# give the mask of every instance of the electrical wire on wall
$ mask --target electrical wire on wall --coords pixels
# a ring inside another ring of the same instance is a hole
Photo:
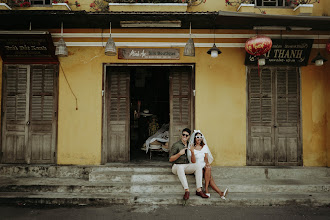
[[[71,92],[75,99],[76,103],[76,110],[78,110],[78,102],[77,98],[72,89],[68,80],[61,64],[60,62],[60,67],[62,71],[66,81],[69,87]]]

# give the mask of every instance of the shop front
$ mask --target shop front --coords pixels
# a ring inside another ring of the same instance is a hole
[[[120,27],[120,20],[124,20],[129,14],[89,14],[75,13],[85,19],[85,25],[63,14],[64,28],[64,34],[60,33],[58,20],[54,19],[46,26],[56,47],[62,35],[68,49],[68,56],[59,58],[46,55],[47,59],[35,54],[29,58],[9,58],[2,54],[2,118],[1,163],[40,163],[64,165],[99,165],[114,162],[130,163],[144,158],[146,162],[153,162],[158,159],[168,162],[166,151],[179,137],[184,127],[201,130],[205,135],[214,158],[213,166],[327,166],[329,162],[329,87],[329,61],[322,66],[315,66],[311,61],[330,36],[329,30],[322,30],[323,26],[313,20],[297,19],[297,25],[305,23],[317,29],[321,27],[321,34],[316,31],[283,31],[265,30],[261,33],[273,39],[273,48],[266,56],[266,65],[258,68],[255,58],[248,56],[244,48],[246,40],[258,33],[249,26],[256,16],[228,15],[209,13],[201,14],[174,14],[174,19],[182,21],[180,28],[155,27],[127,28]],[[115,56],[107,56],[105,52],[110,20],[112,24],[112,36],[117,48]],[[191,36],[195,41],[195,56],[184,56],[184,49]],[[161,129],[166,141],[146,141]],[[223,52],[214,58],[208,52],[214,43]],[[6,47],[9,52],[21,48],[24,53],[24,45],[11,44]],[[150,20],[150,12],[143,15],[136,15],[135,20]],[[282,18],[265,16],[266,21],[280,22]],[[149,152],[162,151],[161,157],[149,157]],[[192,35],[189,34],[190,18],[193,24]],[[50,47],[35,46],[40,52]],[[287,26],[294,18],[286,18]],[[160,21],[164,16],[154,15]],[[235,30],[231,25],[240,23]],[[216,24],[205,23],[205,19]]]

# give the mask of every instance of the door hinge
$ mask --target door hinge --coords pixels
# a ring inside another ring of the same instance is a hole
[[[104,95],[104,90],[102,90],[102,98]]]
[[[196,93],[196,90],[193,90],[193,94],[195,97]]]
[[[54,152],[53,155],[54,159],[56,156],[56,152]]]
[[[55,118],[57,118],[57,111],[55,111],[54,114]]]

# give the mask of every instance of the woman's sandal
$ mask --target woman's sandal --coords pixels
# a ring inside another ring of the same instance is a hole
[[[228,188],[226,188],[225,191],[224,190],[222,197],[221,195],[221,199],[226,200],[226,195],[227,197],[229,190],[228,192]]]
[[[210,193],[205,193],[208,197],[209,196],[210,199]]]

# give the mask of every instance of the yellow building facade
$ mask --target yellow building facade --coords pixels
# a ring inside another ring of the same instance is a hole
[[[109,35],[109,28],[64,28],[64,39],[68,47],[68,57],[59,57],[58,92],[58,109],[56,147],[56,165],[98,165],[106,163],[103,159],[104,145],[104,123],[105,105],[104,101],[106,65],[117,64],[171,65],[184,64],[194,65],[194,102],[193,113],[194,123],[191,127],[202,131],[206,137],[214,159],[213,166],[247,166],[248,126],[248,68],[244,63],[246,52],[244,48],[246,40],[256,34],[256,30],[242,29],[207,29],[195,28],[192,22],[192,35],[195,45],[195,57],[184,56],[184,47],[189,37],[189,29],[151,28],[112,28],[112,36],[118,48],[178,48],[180,54],[179,59],[171,60],[147,60],[121,59],[117,56],[106,56],[103,51]],[[329,42],[330,31],[299,30],[295,31],[260,30],[259,34],[266,35],[274,39],[288,38],[293,39],[314,39],[313,46],[309,58],[308,65],[299,67],[300,81],[300,120],[302,152],[302,166],[330,166],[330,62],[324,62],[324,66],[315,66],[311,62],[319,50],[328,60],[330,55],[325,52],[325,44]],[[224,11],[237,12],[237,7],[225,6],[225,1],[209,0],[195,7],[188,6],[186,10],[190,12]],[[330,11],[330,2],[322,1],[318,4],[313,4],[311,15],[315,17],[329,15]],[[268,15],[299,15],[291,8],[261,8]],[[217,58],[211,58],[207,52],[212,45],[214,41],[222,52]],[[81,1],[81,7],[70,6],[74,11],[79,10],[93,11],[88,1]],[[49,28],[48,30],[52,35],[54,42],[60,40],[60,29]],[[0,61],[0,73],[4,71],[5,62]],[[165,11],[174,10],[169,6],[161,9]],[[254,13],[259,14],[260,10],[253,6]],[[110,11],[115,7],[110,6]]]

